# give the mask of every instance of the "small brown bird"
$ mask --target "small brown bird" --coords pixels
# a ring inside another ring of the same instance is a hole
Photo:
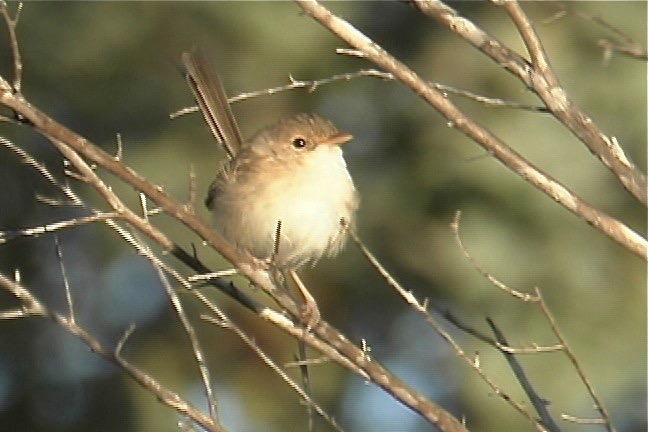
[[[216,139],[223,145],[229,157],[211,184],[205,203],[213,213],[215,227],[225,238],[241,250],[260,260],[267,260],[279,269],[292,271],[293,278],[302,292],[312,313],[319,319],[319,313],[312,297],[299,282],[294,270],[308,262],[314,263],[323,256],[335,256],[343,246],[346,236],[346,226],[352,225],[359,202],[359,197],[345,163],[340,145],[352,140],[351,134],[340,132],[331,122],[316,114],[300,114],[280,121],[261,130],[248,141],[243,141],[220,81],[204,57],[197,53],[183,53],[183,62],[187,71],[187,77],[203,115]]]
[[[300,114],[261,130],[251,139],[243,144],[234,157],[225,164],[210,187],[206,203],[213,213],[216,227],[227,240],[258,258],[271,258],[278,267],[294,269],[308,262],[315,263],[321,256],[335,256],[345,243],[346,231],[340,222],[351,225],[358,205],[358,195],[347,169],[339,145],[348,142],[353,136],[338,131],[331,122],[315,114]]]

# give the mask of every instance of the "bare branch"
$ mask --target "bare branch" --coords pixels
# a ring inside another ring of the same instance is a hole
[[[544,399],[540,397],[530,381],[522,366],[516,359],[514,353],[502,352],[515,376],[540,417],[543,425],[551,432],[559,432],[560,429],[553,419],[547,408],[548,402]],[[502,331],[497,327],[492,319],[488,318],[487,321],[493,332],[498,342],[503,345],[509,345]]]
[[[217,405],[216,399],[213,390],[209,370],[206,364],[205,357],[199,340],[192,324],[185,312],[180,299],[168,280],[161,267],[152,262],[164,287],[168,297],[187,335],[192,347],[193,354],[199,369],[209,408],[210,416],[215,423],[219,422],[218,418]]]
[[[286,373],[269,355],[262,350],[254,340],[239,327],[229,319],[225,313],[212,302],[205,303],[210,311],[216,315],[216,319],[211,316],[203,315],[202,318],[207,321],[234,332],[263,362],[267,366],[276,374],[312,408],[336,430],[341,431],[343,430],[337,423],[334,418],[324,411],[324,409],[318,404],[293,380]]]
[[[609,143],[612,139],[598,129],[591,119],[579,110],[561,86],[557,77],[550,65],[542,44],[530,21],[516,0],[497,1],[497,3],[503,5],[513,21],[524,41],[531,58],[536,74],[534,82],[534,89],[555,115],[560,120],[600,159],[603,164],[611,170],[634,197],[646,206],[648,202],[648,189],[646,185],[646,176],[637,169],[624,154],[623,160],[615,157],[615,153],[610,152]]]
[[[450,334],[441,327],[436,321],[427,311],[427,301],[420,303],[410,291],[406,291],[382,265],[362,242],[353,230],[349,230],[349,234],[369,262],[378,272],[388,285],[395,289],[398,294],[411,306],[413,310],[420,314],[431,327],[454,349],[455,353],[467,363],[491,389],[494,393],[510,404],[513,408],[530,421],[539,432],[546,432],[544,426],[540,423],[526,410],[524,406],[514,400],[505,392],[489,377],[486,374],[482,368],[478,356],[474,360],[468,356]],[[442,426],[438,426],[443,430]]]
[[[296,0],[301,8],[325,27],[352,46],[365,52],[370,60],[385,70],[392,73],[402,82],[436,109],[449,121],[449,125],[456,128],[483,147],[507,167],[570,211],[580,217],[630,251],[648,261],[648,241],[622,223],[592,206],[566,187],[533,165],[492,133],[469,118],[437,90],[431,87],[412,70],[392,56],[377,44],[340,17],[333,14],[322,5],[314,1]],[[636,192],[643,197],[645,188],[640,187]],[[551,103],[556,101],[555,96]]]
[[[189,418],[209,431],[222,432],[223,428],[175,393],[165,387],[121,357],[119,352],[125,339],[119,344],[117,352],[108,349],[75,322],[44,307],[34,295],[20,283],[11,280],[0,272],[0,286],[16,297],[30,309],[37,311],[39,315],[46,316],[69,333],[79,339],[98,355],[122,368],[126,373],[143,387],[152,393],[163,403]]]
[[[620,161],[609,149],[607,143],[611,140],[568,96],[566,92],[559,84],[544,55],[541,44],[528,20],[516,2],[499,0],[495,2],[506,7],[521,33],[529,49],[533,50],[532,56],[543,69],[538,71],[520,55],[492,36],[440,0],[411,0],[411,4],[425,14],[436,20],[461,37],[516,77],[537,94],[557,119],[563,123],[607,168],[611,170],[624,187],[641,203],[648,205],[648,190],[646,176],[627,157]],[[413,72],[408,71],[409,79],[405,79],[407,75],[399,79],[416,91],[419,87],[409,83],[415,76]],[[635,252],[646,259],[645,246],[635,248]],[[466,134],[482,145],[478,135]],[[435,103],[429,102],[447,117],[449,117]],[[581,216],[591,224],[593,218]],[[561,203],[574,213],[579,214],[575,210]],[[416,92],[423,97],[427,99],[425,94]],[[536,186],[532,179],[526,179]],[[382,67],[388,71],[394,72],[386,67]],[[502,161],[496,152],[496,157]]]
[[[564,348],[566,354],[594,402],[595,408],[599,413],[608,432],[617,432],[611,423],[608,411],[602,400],[597,394],[593,386],[588,378],[571,348],[566,341],[558,327],[556,320],[546,304],[540,290],[536,287],[536,296],[539,300],[539,304],[543,313],[546,317],[554,334]]]
[[[13,18],[11,16],[8,9],[8,5],[5,0],[0,0],[0,13],[3,17],[9,35],[9,39],[12,52],[14,69],[14,73],[12,87],[14,93],[20,94],[21,92],[23,67],[21,55],[17,38],[16,31],[20,16],[23,7],[23,3],[19,2]]]
[[[525,302],[536,302],[540,300],[528,293],[523,293],[507,286],[492,275],[481,268],[472,257],[463,243],[459,231],[461,211],[456,211],[455,216],[451,224],[451,228],[455,237],[455,239],[463,254],[475,269],[484,277],[495,286],[505,292]]]

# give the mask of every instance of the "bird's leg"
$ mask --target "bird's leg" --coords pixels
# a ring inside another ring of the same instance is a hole
[[[321,316],[317,303],[315,299],[305,286],[297,274],[295,270],[288,270],[289,273],[293,281],[298,288],[304,299],[304,304],[302,308],[302,318],[306,324],[306,332],[308,332],[319,323]]]
[[[292,269],[287,271],[294,283],[298,288],[304,300],[304,304],[302,306],[302,321],[306,323],[306,332],[309,332],[313,327],[319,323],[321,316],[318,306],[315,299],[305,286],[294,269]],[[271,267],[274,262],[280,251],[280,245],[282,221],[278,220],[276,225],[274,245],[272,254],[268,261]],[[281,282],[286,282],[281,272],[277,272],[274,277],[281,276]],[[282,283],[285,287],[288,293],[291,293],[287,285]]]

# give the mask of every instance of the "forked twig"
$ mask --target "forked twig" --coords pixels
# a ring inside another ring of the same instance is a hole
[[[534,165],[486,128],[474,121],[441,93],[426,82],[415,72],[345,20],[333,13],[317,1],[295,0],[298,5],[310,16],[353,47],[365,53],[368,59],[384,70],[393,74],[399,80],[438,111],[448,120],[448,124],[460,131],[481,146],[511,170],[555,201],[633,253],[648,261],[648,242],[639,234],[623,223],[586,202],[574,192]],[[556,94],[555,88],[547,84],[550,77],[543,79],[541,85],[532,80],[543,77],[518,55],[514,55],[500,43],[491,38],[477,26],[465,19],[459,19],[455,11],[439,1],[417,1],[413,4],[436,17],[437,15],[455,31],[465,31],[473,44],[485,50],[487,41],[498,45],[489,47],[488,52],[502,56],[500,64],[522,75],[530,87],[536,84],[537,93],[557,117],[591,148],[617,176],[624,186],[642,203],[648,203],[645,176],[632,165],[628,165],[611,154],[606,136],[596,126],[590,118],[581,113],[567,97],[563,89]],[[540,66],[544,65],[543,56],[537,53],[533,55]]]
[[[0,13],[3,17],[8,33],[13,59],[13,67],[14,65],[12,88],[13,92],[17,94],[21,93],[23,67],[22,60],[16,33],[16,29],[19,22],[21,12],[23,8],[23,3],[19,2],[13,17],[10,15],[7,2],[4,0],[0,0]]]
[[[538,304],[542,312],[547,319],[554,334],[560,343],[555,346],[556,350],[564,351],[572,364],[595,404],[595,408],[599,412],[608,432],[616,432],[612,424],[611,424],[608,412],[602,401],[597,395],[591,383],[585,374],[576,357],[567,344],[564,338],[558,328],[556,321],[544,300],[539,289],[535,287],[534,294],[529,301],[532,304]],[[486,278],[495,286],[521,300],[525,300],[523,296],[512,294],[518,292],[507,286],[481,268],[462,245],[459,233],[459,226],[460,212],[458,211],[452,224],[453,231],[465,256],[479,273]],[[500,350],[508,355],[512,353],[504,347],[509,345],[498,340]],[[537,402],[533,404],[538,409],[542,403]],[[546,424],[549,428],[553,420]]]
[[[219,422],[216,398],[213,389],[209,369],[206,363],[205,356],[196,332],[183,307],[179,297],[171,285],[162,268],[152,262],[157,272],[158,277],[165,289],[167,296],[171,303],[192,346],[192,351],[198,367],[209,408],[210,416],[215,423]]]
[[[535,288],[535,294],[538,299],[541,310],[547,319],[554,334],[562,346],[564,351],[587,390],[594,403],[594,407],[599,413],[603,421],[604,426],[608,432],[617,432],[611,422],[609,413],[602,399],[597,394],[593,386],[584,371],[574,353],[559,329],[555,318],[546,304],[539,288]]]
[[[452,347],[456,354],[470,366],[491,389],[494,393],[508,403],[517,411],[531,422],[538,432],[546,432],[544,426],[533,417],[526,409],[523,405],[516,401],[496,384],[482,369],[479,357],[470,358],[448,332],[431,316],[427,310],[427,299],[422,303],[418,301],[412,292],[404,289],[369,250],[353,230],[349,230],[349,234],[370,264],[372,265],[385,281],[385,282],[397,292],[399,296],[405,300],[415,312],[419,313],[432,328]]]
[[[592,22],[609,31],[624,41],[620,43],[604,38],[600,39],[597,44],[603,49],[603,63],[607,66],[613,53],[616,52],[631,58],[645,61],[648,60],[648,51],[626,33],[617,27],[611,24],[601,17],[585,13],[564,3],[560,3],[558,12],[543,21],[545,25],[570,15]]]
[[[534,387],[531,383],[521,364],[517,360],[514,354],[503,351],[503,354],[507,361],[516,378],[522,387],[525,393],[531,402],[535,410],[538,414],[544,426],[551,432],[559,432],[560,429],[547,409],[548,401],[540,397]],[[508,346],[508,342],[503,333],[496,325],[492,319],[488,318],[486,319],[493,332],[498,342],[504,346]]]
[[[107,348],[77,323],[66,317],[50,310],[46,307],[25,287],[21,283],[11,280],[0,272],[0,286],[24,303],[26,308],[35,311],[34,315],[41,315],[50,319],[69,333],[79,339],[95,353],[110,362],[122,368],[128,375],[158,398],[163,403],[189,418],[209,431],[224,432],[223,428],[175,393],[163,386],[147,374],[131,364],[120,355],[120,351],[128,334],[132,333],[132,328],[127,331],[117,347],[117,350],[111,350]]]
[[[316,413],[330,424],[335,430],[342,431],[341,426],[337,424],[334,418],[330,415],[318,404],[313,400],[307,392],[303,389],[264,351],[263,351],[253,339],[222,312],[213,302],[209,301],[205,298],[203,302],[216,317],[204,315],[200,317],[206,321],[217,325],[221,327],[234,332],[249,348],[253,350],[257,357],[277,375],[294,391],[298,394],[301,399],[313,409]]]

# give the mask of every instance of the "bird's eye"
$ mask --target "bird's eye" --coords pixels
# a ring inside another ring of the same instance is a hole
[[[302,137],[295,137],[292,141],[293,148],[294,147],[300,149],[305,147],[306,145],[306,140]]]

